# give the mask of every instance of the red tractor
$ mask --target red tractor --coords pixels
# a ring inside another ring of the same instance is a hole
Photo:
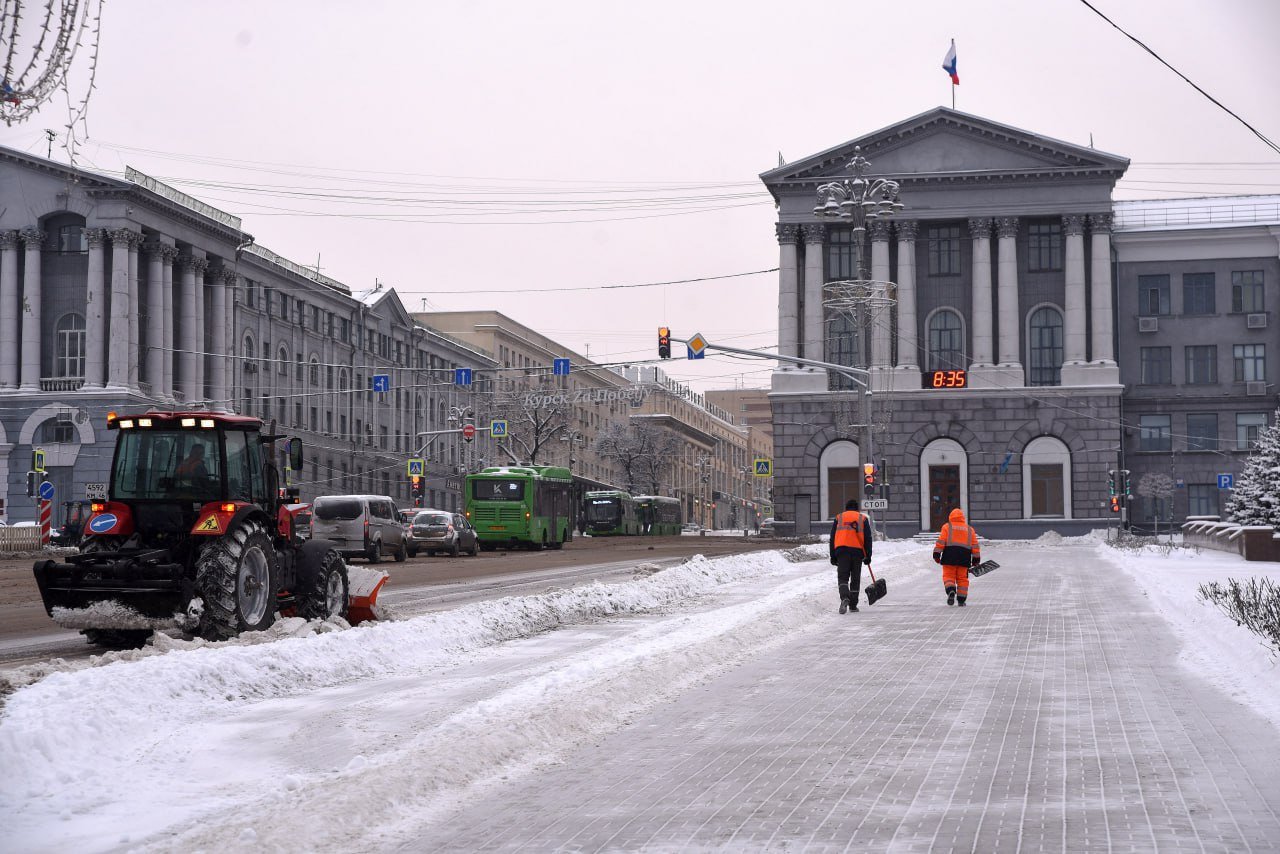
[[[48,614],[61,625],[81,629],[91,642],[111,646],[137,646],[155,629],[175,626],[215,641],[271,626],[280,611],[310,618],[348,615],[349,581],[345,561],[326,541],[308,541],[295,529],[296,515],[283,491],[275,459],[277,435],[265,434],[258,418],[206,412],[149,411],[139,415],[108,415],[108,428],[118,431],[107,497],[93,501],[83,529],[81,552],[60,563],[50,560],[35,563],[34,572]],[[302,441],[290,437],[284,446],[290,470],[301,470]]]

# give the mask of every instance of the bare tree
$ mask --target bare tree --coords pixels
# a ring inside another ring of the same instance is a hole
[[[664,479],[670,482],[671,465],[683,444],[682,440],[671,431],[649,424],[638,424],[635,428],[644,452],[641,457],[639,468],[648,482],[649,493],[655,495],[662,494],[661,485]]]
[[[565,394],[557,393],[542,394],[536,391],[522,391],[500,395],[494,402],[495,417],[508,421],[508,433],[505,442],[499,446],[513,462],[539,463],[539,456],[551,450],[548,446],[566,431],[571,407]]]
[[[1175,490],[1175,482],[1169,475],[1161,473],[1146,473],[1139,479],[1136,490],[1138,494],[1149,499],[1158,499],[1169,502],[1167,510],[1171,509],[1171,505]],[[1153,511],[1156,537],[1158,536],[1159,516],[1159,507]]]
[[[598,454],[617,463],[624,476],[626,489],[631,492],[638,478],[643,472],[643,464],[647,451],[630,423],[609,422],[598,433],[594,446]]]

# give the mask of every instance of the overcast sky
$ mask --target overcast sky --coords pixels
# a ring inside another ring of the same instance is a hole
[[[357,288],[394,286],[408,309],[497,309],[599,362],[654,358],[656,326],[669,323],[678,339],[700,331],[713,342],[768,349],[776,345],[776,273],[658,287],[553,291],[743,274],[777,266],[773,205],[756,176],[784,158],[793,161],[951,101],[951,84],[940,63],[954,37],[959,61],[958,109],[1040,134],[1120,154],[1134,161],[1118,199],[1280,192],[1280,156],[1077,0],[864,3],[648,2],[266,2],[171,3],[107,0],[96,83],[77,157],[84,166],[115,174],[129,164],[240,217],[261,245]],[[1279,3],[1274,0],[1094,0],[1094,5],[1271,139],[1280,139]],[[715,357],[699,363],[674,358],[663,367],[698,388],[768,385],[768,363]],[[0,129],[3,144],[44,155],[46,127],[63,131],[67,109],[60,99],[24,124]]]

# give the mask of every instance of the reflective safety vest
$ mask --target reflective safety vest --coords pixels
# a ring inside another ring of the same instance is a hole
[[[865,524],[863,515],[859,511],[845,510],[837,518],[833,548],[847,547],[865,550],[864,537]]]
[[[968,524],[955,524],[948,522],[943,525],[934,547],[934,553],[943,565],[968,565],[972,557],[980,555],[980,548],[976,532]]]

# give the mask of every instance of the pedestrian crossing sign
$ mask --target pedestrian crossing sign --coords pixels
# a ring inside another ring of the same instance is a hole
[[[772,476],[772,463],[771,459],[763,458],[758,458],[754,460],[754,475],[758,477],[768,477]]]
[[[508,423],[506,420],[495,420],[491,422],[491,436],[495,438],[502,438],[508,435],[507,431]]]
[[[425,462],[424,458],[410,458],[407,462],[407,476],[412,477],[419,477],[424,476]]]

